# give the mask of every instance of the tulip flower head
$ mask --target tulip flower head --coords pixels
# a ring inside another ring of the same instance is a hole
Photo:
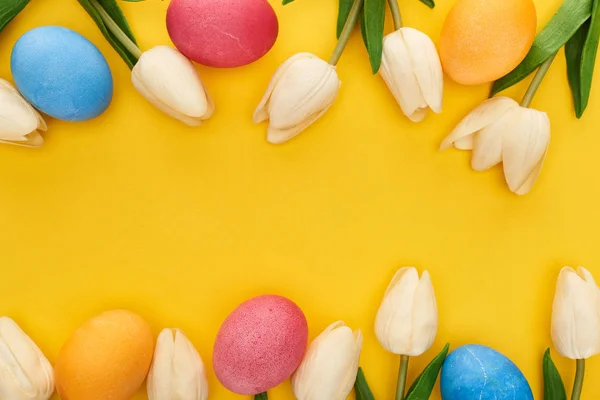
[[[417,270],[413,267],[404,267],[397,272],[388,287],[378,312],[375,323],[375,333],[382,346],[391,353],[408,356],[419,356],[431,347],[437,334],[438,322],[438,311],[433,286],[428,272],[424,271],[420,279]]]
[[[412,28],[403,27],[384,37],[382,63],[380,73],[405,115],[414,122],[421,122],[425,117],[429,109],[439,114],[442,110],[443,86],[443,74],[440,59],[433,41],[425,34]]]
[[[465,150],[473,150],[471,163],[473,170],[480,171],[488,169],[502,162],[506,181],[511,191],[519,195],[525,195],[531,190],[540,174],[550,143],[550,122],[547,113],[521,106],[511,98],[499,96],[485,101],[462,120],[452,133],[442,143],[439,150],[444,150],[453,146],[458,149]]]
[[[317,120],[330,108],[338,94],[341,84],[334,66],[314,55],[309,53],[299,53],[287,60],[276,72],[254,114],[253,123],[259,123],[269,119],[269,125],[267,133],[267,140],[274,144],[280,144],[293,138]]]
[[[201,358],[196,349],[183,332],[177,329],[163,329],[158,338],[152,364],[147,381],[148,396],[149,400],[206,400],[208,396],[208,384],[205,367]]]
[[[5,317],[0,317],[0,398],[8,400],[49,400],[54,391],[54,375],[53,368],[39,348],[21,329],[12,319]]]
[[[45,122],[41,115],[21,96],[15,87],[6,80],[0,79],[0,142],[5,143],[30,147],[40,147],[43,143],[43,139],[39,131],[46,131],[47,127]]]
[[[210,118],[214,111],[214,105],[192,63],[177,50],[167,46],[156,46],[142,54],[132,71],[132,81],[135,88],[149,101],[160,110],[190,126],[199,126],[203,120]]]
[[[310,345],[302,362],[292,377],[292,386],[295,397],[299,400],[345,400],[353,388],[358,370],[360,354],[362,347],[363,338],[360,329],[354,332],[342,322],[338,321],[326,328]]]
[[[556,349],[561,355],[570,359],[580,360],[589,358],[600,353],[600,291],[591,273],[581,266],[576,270],[566,267],[561,270],[557,282],[552,315],[552,338]]]

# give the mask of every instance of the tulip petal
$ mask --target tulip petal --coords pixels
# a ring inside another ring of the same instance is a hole
[[[409,53],[413,68],[413,71],[424,99],[427,104],[434,112],[439,114],[442,110],[443,88],[443,75],[441,62],[437,51],[435,45],[431,39],[424,33],[412,28],[401,28],[402,34]]]
[[[419,86],[419,83],[415,75],[409,50],[402,34],[402,29],[387,35],[384,39],[382,61],[380,73],[405,115],[414,122],[418,122],[422,121],[427,113],[428,105]]]
[[[193,64],[184,56],[176,50],[167,46],[157,46],[144,52],[132,71],[132,81],[137,90],[153,104],[162,111],[175,118],[191,126],[199,126],[201,120],[208,119],[212,113],[214,106],[206,94],[205,88]]]
[[[18,92],[8,81],[0,79],[0,139],[7,142],[16,141],[23,141],[23,138],[37,129],[46,130],[46,124],[41,116]]]
[[[267,131],[267,141],[273,144],[281,144],[290,140],[296,136],[317,120],[328,111],[331,105],[316,114],[311,116],[305,121],[296,126],[290,128],[282,129],[278,129],[270,125]]]
[[[438,313],[435,295],[432,283],[428,271],[424,271],[414,294],[414,304],[412,312],[412,332],[411,339],[412,345],[410,351],[404,354],[410,356],[419,356],[429,349],[432,345],[436,337],[438,325]]]
[[[519,108],[519,112],[513,114],[514,121],[511,128],[503,134],[502,149],[502,154],[505,178],[511,191],[521,195],[528,193],[539,175],[550,141],[550,122],[546,113],[526,108]]]
[[[206,374],[204,365],[196,349],[181,330],[175,329],[175,358],[172,366],[173,370],[173,375],[172,390],[176,388],[176,392],[181,399],[205,400],[208,396],[208,391]]]
[[[294,55],[285,61],[277,70],[273,76],[264,95],[254,113],[253,122],[257,124],[266,120],[270,117],[268,111],[270,98],[276,86],[291,65],[296,61],[302,59],[319,58],[311,53],[303,52],[305,53],[299,53]]]
[[[443,141],[440,146],[441,151],[445,150],[449,148],[458,141],[471,135],[477,132],[496,121],[502,116],[512,109],[520,107],[516,101],[507,97],[498,96],[491,99],[486,100],[465,117],[453,131]]]
[[[379,341],[385,349],[395,354],[407,354],[411,351],[412,313],[416,290],[419,283],[418,271],[413,267],[404,267],[397,272],[389,285],[377,314],[375,324],[375,329],[376,335]]]
[[[362,346],[362,335],[360,331],[354,332],[342,322],[338,321],[327,328],[310,344],[304,359],[292,377],[292,386],[295,397],[300,400],[317,400],[321,399],[336,400],[345,400],[351,391],[357,374],[360,354]]]
[[[148,396],[149,400],[160,400],[170,397],[171,375],[171,366],[173,362],[175,350],[173,331],[167,328],[162,330],[158,337],[151,367],[147,381]]]
[[[8,144],[32,148],[38,148],[42,146],[44,142],[44,140],[40,133],[37,130],[32,132],[28,135],[24,137],[18,139],[8,140],[0,140],[0,143]]]
[[[583,279],[576,271],[569,267],[565,267],[561,271],[557,280],[556,292],[553,305],[552,320],[552,338],[557,351],[565,357],[573,359],[586,359],[600,353],[600,316],[599,312],[600,302],[600,291],[593,278],[589,281],[587,276]]]
[[[471,163],[473,169],[477,171],[483,171],[492,167],[498,164],[502,161],[502,146],[504,134],[510,130],[515,129],[514,124],[518,122],[518,117],[513,114],[518,113],[519,108],[513,108],[493,122],[471,136],[473,139],[473,151]]]

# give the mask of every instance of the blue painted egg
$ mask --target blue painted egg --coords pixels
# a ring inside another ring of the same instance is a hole
[[[105,58],[91,42],[81,35],[64,27],[52,26],[43,26],[25,33],[16,43],[11,54],[11,67],[13,79],[19,91],[32,105],[44,113],[58,119],[69,121],[82,121],[91,119],[100,115],[107,109],[112,99],[113,83],[111,72]]]
[[[479,345],[467,345],[458,348],[448,355],[443,365],[441,376],[441,391],[443,400],[533,400],[533,395],[530,387],[524,375],[512,361],[502,354],[488,347]]]

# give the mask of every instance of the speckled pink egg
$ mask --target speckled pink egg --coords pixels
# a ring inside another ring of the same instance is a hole
[[[217,377],[224,386],[233,392],[245,395],[253,395],[264,392],[284,382],[297,368],[301,362],[306,350],[308,337],[307,321],[302,311],[295,303],[284,297],[272,295],[266,295],[251,299],[242,304],[229,315],[221,327],[216,339],[213,355],[213,366]]]
[[[267,0],[172,0],[167,11],[167,28],[174,45],[185,55],[192,60],[204,65],[223,68],[243,66],[253,62],[265,55],[273,47],[278,35],[278,22],[277,17],[272,7]]]

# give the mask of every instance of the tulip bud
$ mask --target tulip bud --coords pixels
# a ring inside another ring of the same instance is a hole
[[[390,352],[401,355],[410,356],[420,356],[432,346],[437,332],[438,322],[438,314],[435,296],[429,273],[425,270],[420,280],[417,271],[414,267],[404,267],[397,272],[387,289],[377,315],[375,325],[376,336],[383,347]]]
[[[519,195],[527,194],[533,187],[541,171],[550,143],[550,122],[546,113],[530,108],[522,107],[514,100],[506,97],[498,96],[484,102],[463,119],[450,135],[442,143],[440,149],[444,150],[453,146],[460,149],[473,151],[471,163],[473,169],[477,171],[485,170],[502,162],[506,181],[511,191]]]
[[[205,367],[201,358],[194,346],[180,329],[163,329],[158,338],[152,364],[147,381],[148,396],[150,400],[206,400],[208,396],[208,384]]]
[[[43,139],[38,130],[46,131],[47,127],[45,121],[41,116],[19,93],[14,86],[5,80],[0,79],[0,142],[31,147],[40,147],[43,143]]]
[[[51,365],[38,347],[20,328],[12,319],[5,317],[0,317],[0,399],[13,400],[48,400],[54,391],[54,373]]]
[[[292,386],[295,397],[299,400],[345,400],[352,389],[357,375],[363,338],[360,329],[354,332],[342,322],[338,321],[326,328],[310,345],[302,362],[292,377]]]
[[[582,267],[575,270],[569,267],[564,267],[560,272],[557,282],[552,315],[552,338],[556,349],[562,356],[572,359],[586,359],[600,353],[600,291],[591,273]]]
[[[190,126],[199,126],[203,120],[210,118],[214,111],[214,105],[192,63],[178,51],[168,46],[157,46],[143,53],[132,71],[132,82],[137,91],[160,110]]]
[[[419,122],[424,119],[429,109],[440,114],[442,110],[443,86],[443,74],[440,59],[433,41],[425,34],[412,28],[401,28],[386,36],[383,43],[383,53],[380,73],[405,115],[414,122]]]
[[[267,140],[275,145],[288,141],[300,133],[324,114],[334,102],[341,85],[335,67],[314,55],[309,53],[299,53],[287,60],[275,73],[264,96],[254,114],[253,123],[259,123],[270,118],[270,122],[267,134]]]

